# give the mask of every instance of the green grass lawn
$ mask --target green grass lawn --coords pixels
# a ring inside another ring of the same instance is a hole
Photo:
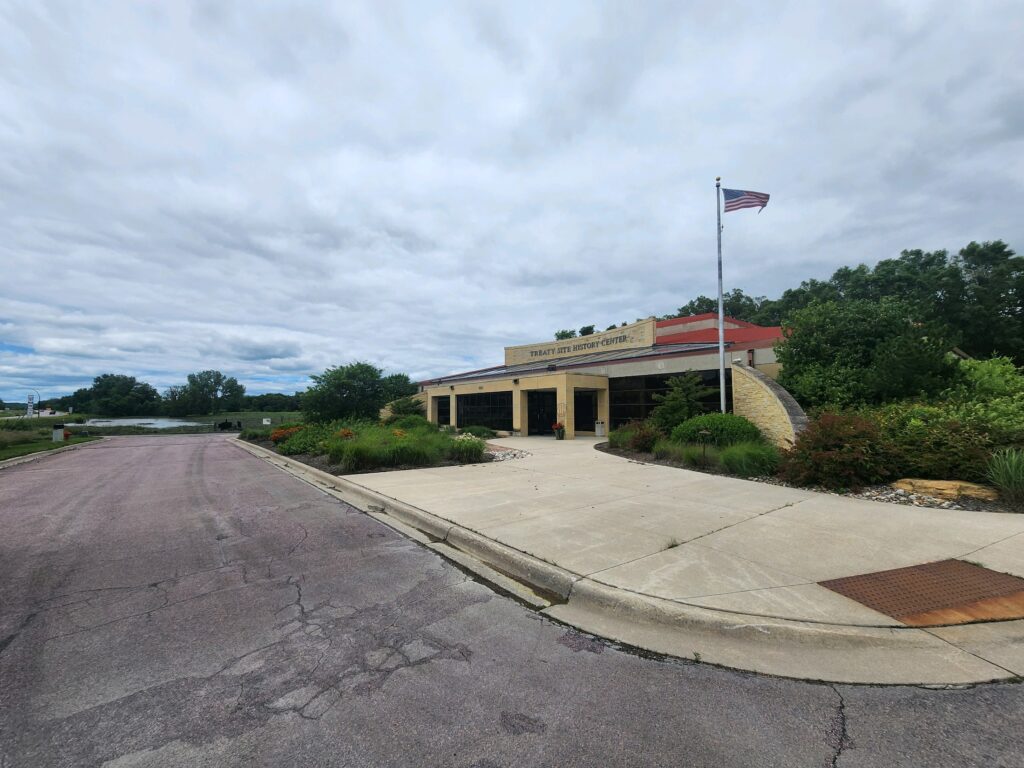
[[[54,443],[50,437],[0,448],[0,460],[14,458],[30,454],[54,449],[99,439],[98,437],[73,437],[62,443]]]
[[[215,423],[223,421],[242,422],[244,427],[254,427],[261,426],[263,418],[270,418],[273,427],[284,423],[299,423],[303,421],[302,411],[272,411],[268,412],[256,411],[243,411],[241,412],[224,412],[212,415],[196,416],[189,416],[183,417],[184,420],[205,423]]]

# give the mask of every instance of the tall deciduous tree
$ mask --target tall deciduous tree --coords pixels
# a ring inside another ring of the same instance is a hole
[[[941,326],[919,321],[913,309],[908,303],[884,297],[880,302],[861,299],[816,303],[792,313],[783,326],[785,339],[777,348],[778,361],[783,364],[779,381],[803,403],[812,406],[826,405],[845,406],[937,393],[952,382],[956,368],[949,355],[950,345]]]
[[[102,374],[94,379],[92,387],[88,390],[88,400],[84,410],[101,415],[110,416],[141,416],[158,414],[160,407],[160,394],[148,383],[136,381],[135,377],[115,374]]]
[[[382,407],[389,401],[411,393],[415,388],[404,373],[383,377],[381,369],[363,361],[329,368],[321,374],[312,376],[313,384],[302,397],[303,410],[307,421],[322,422],[346,418],[375,418]]]

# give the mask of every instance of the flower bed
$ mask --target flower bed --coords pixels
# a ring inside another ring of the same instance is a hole
[[[459,435],[439,428],[422,417],[406,416],[385,425],[369,421],[321,424],[286,425],[274,430],[252,430],[241,433],[242,438],[336,474],[341,474],[475,463],[492,460],[484,441],[470,435]]]

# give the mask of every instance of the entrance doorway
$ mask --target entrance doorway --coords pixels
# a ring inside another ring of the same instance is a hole
[[[527,435],[548,435],[553,434],[552,425],[557,419],[557,393],[552,390],[536,390],[527,392]]]
[[[597,416],[597,392],[593,390],[574,390],[574,425],[576,431],[595,432],[595,423]]]

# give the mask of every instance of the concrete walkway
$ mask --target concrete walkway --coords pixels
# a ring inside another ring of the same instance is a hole
[[[818,585],[819,581],[959,557],[999,571],[1024,576],[1024,515],[928,509],[864,501],[629,461],[597,451],[594,439],[515,438],[493,442],[531,452],[528,458],[491,464],[357,475],[344,479],[366,491],[428,513],[436,536],[503,571],[563,597],[545,609],[548,614],[588,630],[652,650],[776,674],[852,682],[964,683],[1024,675],[1024,621],[915,629]],[[437,530],[438,519],[452,528]]]

